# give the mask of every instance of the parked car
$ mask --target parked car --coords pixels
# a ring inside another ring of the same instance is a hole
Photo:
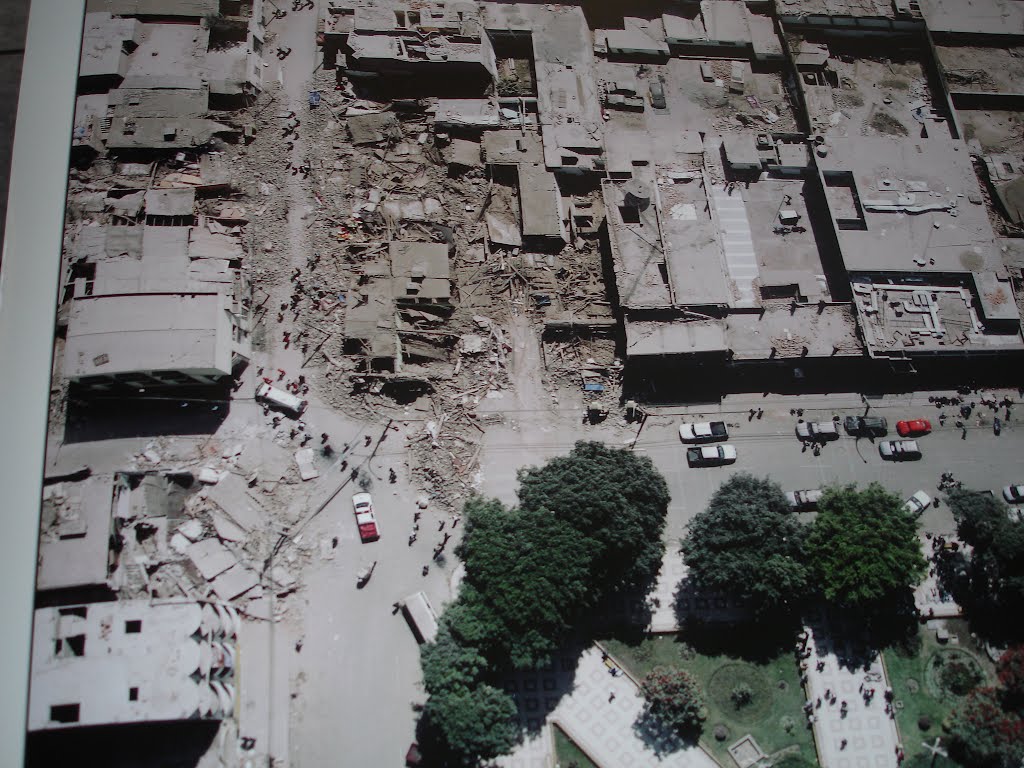
[[[921,515],[931,504],[932,500],[930,496],[921,489],[912,495],[905,503],[905,510],[916,517]]]
[[[649,84],[651,102],[652,106],[658,109],[664,109],[667,105],[665,96],[664,85],[660,80],[652,80]]]
[[[799,422],[796,426],[796,434],[799,439],[804,441],[825,442],[839,438],[839,433],[835,421],[826,421],[824,422]]]
[[[902,437],[909,437],[925,435],[929,433],[932,428],[930,422],[924,419],[916,419],[914,420],[902,420],[896,423],[896,431]]]
[[[367,493],[358,493],[353,496],[353,506],[360,537],[363,542],[376,541],[380,536],[374,511],[371,494]]]
[[[1016,504],[1024,501],[1024,485],[1011,485],[1003,488],[1003,496],[1006,501],[1011,504]]]
[[[879,454],[883,459],[895,461],[914,460],[921,458],[921,452],[917,443],[915,440],[888,440],[879,443]]]
[[[682,441],[696,443],[723,440],[728,439],[728,432],[724,422],[719,421],[715,422],[701,422],[693,423],[685,422],[679,426],[679,434]]]
[[[689,466],[694,467],[716,466],[735,462],[737,455],[735,447],[728,444],[688,448],[686,453]]]
[[[873,437],[882,437],[886,436],[888,432],[887,425],[887,420],[883,417],[853,416],[847,416],[844,420],[844,427],[847,433],[854,436]]]
[[[786,492],[785,496],[790,506],[795,510],[799,511],[812,509],[816,508],[819,501],[824,492],[820,489],[811,489],[807,490],[802,490]]]
[[[282,411],[291,416],[298,418],[306,409],[308,402],[284,390],[276,388],[269,384],[264,382],[257,387],[255,394],[256,400],[262,402],[278,411]]]

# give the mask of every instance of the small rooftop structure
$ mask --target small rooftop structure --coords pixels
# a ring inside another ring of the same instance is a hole
[[[660,22],[650,22],[646,20],[627,17],[624,20],[624,29],[609,29],[596,31],[595,36],[604,43],[607,54],[614,56],[635,56],[661,58],[669,56],[669,46],[665,40],[664,29]]]
[[[32,654],[32,675],[29,696],[28,730],[33,732],[77,727],[199,719],[218,720],[233,714],[235,704],[236,642],[239,620],[231,606],[196,603],[151,603],[147,601],[125,601],[40,609],[35,612]]]

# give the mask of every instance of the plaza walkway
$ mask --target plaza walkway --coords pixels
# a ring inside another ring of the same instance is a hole
[[[806,660],[807,688],[815,717],[814,732],[818,747],[820,765],[824,768],[896,768],[898,737],[895,722],[886,712],[885,691],[888,685],[880,658],[877,654],[855,667],[846,666],[839,661],[851,657],[848,647],[835,645],[832,638],[822,626],[807,628],[810,638],[807,646],[811,653]],[[862,694],[864,688],[875,689],[875,696],[867,704]],[[841,710],[844,700],[848,708],[844,717]],[[835,702],[830,704],[829,694]]]
[[[640,768],[644,766],[670,766],[676,768],[716,768],[717,764],[699,747],[685,745],[673,736],[642,734],[634,727],[642,711],[643,700],[637,693],[637,685],[626,674],[612,675],[603,660],[600,649],[591,646],[582,652],[573,676],[565,663],[552,665],[548,670],[522,675],[507,682],[507,688],[514,688],[524,722],[533,731],[513,753],[498,759],[497,764],[506,768],[547,768],[553,764],[553,740],[549,732],[550,723],[558,724],[601,768]],[[548,727],[542,727],[546,714]]]

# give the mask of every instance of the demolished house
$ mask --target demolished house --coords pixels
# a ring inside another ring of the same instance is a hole
[[[32,682],[29,694],[28,731],[33,732],[81,727],[193,720],[219,720],[233,715],[235,708],[239,618],[230,606],[204,602],[163,603],[135,600],[38,609],[35,613],[32,654]]]

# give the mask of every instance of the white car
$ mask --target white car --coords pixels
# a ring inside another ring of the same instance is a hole
[[[790,506],[796,510],[814,509],[818,503],[823,494],[822,489],[810,489],[806,490],[802,490],[786,492],[785,496]]]
[[[912,460],[920,459],[922,455],[916,440],[889,440],[879,443],[879,454],[884,459],[893,461]]]
[[[690,443],[710,442],[728,439],[728,431],[723,421],[712,422],[682,423],[679,428],[679,434],[682,441]]]
[[[1003,488],[1003,496],[1007,503],[1014,504],[1024,501],[1024,485],[1011,485]]]
[[[921,515],[932,503],[932,498],[921,489],[912,495],[904,504],[906,511],[916,517]]]
[[[736,462],[737,454],[735,447],[728,444],[720,445],[688,448],[686,453],[689,466],[694,467],[715,466]]]
[[[836,439],[840,436],[836,423],[832,421],[824,422],[799,422],[796,426],[796,434],[799,439],[805,441],[824,442]]]

